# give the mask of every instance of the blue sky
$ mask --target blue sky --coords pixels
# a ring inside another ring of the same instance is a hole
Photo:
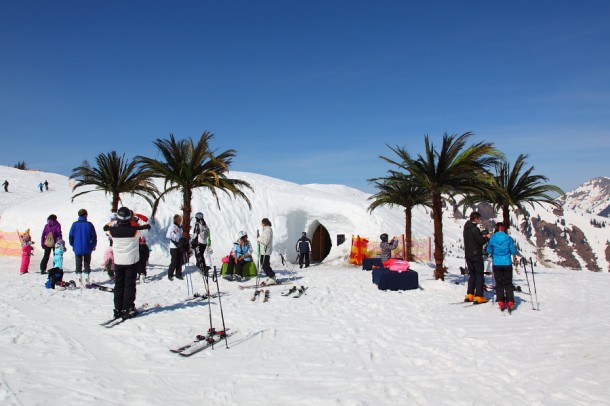
[[[568,192],[590,178],[610,175],[610,1],[435,1],[425,2],[391,1],[32,1],[0,1],[0,164],[10,166],[23,159],[33,169],[68,174],[85,159],[93,162],[96,155],[114,150],[130,158],[137,155],[157,156],[153,141],[173,134],[178,138],[197,138],[205,129],[215,134],[211,148],[238,150],[232,169],[259,173],[298,183],[338,183],[373,192],[366,179],[385,175],[389,167],[378,155],[392,155],[386,145],[403,146],[416,155],[423,151],[425,133],[438,145],[444,133],[475,132],[473,142],[491,141],[512,161],[521,153],[527,153],[534,170]]]

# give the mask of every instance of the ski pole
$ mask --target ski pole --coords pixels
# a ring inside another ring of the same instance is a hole
[[[212,339],[215,332],[215,330],[212,323],[211,302],[211,298],[208,289],[208,304],[209,322],[210,326],[208,332],[208,337]],[[213,340],[212,342],[212,349],[213,347]],[[205,278],[204,281],[205,283]]]
[[[530,264],[532,276],[532,279],[534,288],[534,292],[536,303],[536,310],[540,311],[539,307],[539,304],[537,294],[535,279],[534,274],[533,262],[531,256],[530,258]]]
[[[528,274],[527,269],[527,261],[525,257],[524,258],[523,256],[522,261],[524,267],[528,289],[531,298],[531,288],[529,282]],[[532,310],[535,310],[533,300],[531,300],[532,306]]]
[[[214,266],[213,271],[213,280],[215,280],[217,288],[218,297],[221,316],[222,323],[223,327],[223,333],[225,340],[226,348],[228,349],[229,348],[228,343],[225,323],[221,299],[221,294],[219,288],[218,278],[216,268],[216,266]]]

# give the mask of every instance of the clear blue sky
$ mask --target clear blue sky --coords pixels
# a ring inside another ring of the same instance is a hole
[[[0,164],[10,166],[23,159],[32,168],[69,175],[85,158],[93,163],[95,155],[114,150],[130,158],[136,155],[157,156],[152,141],[174,134],[178,138],[197,138],[205,130],[215,133],[212,148],[238,150],[232,169],[259,173],[298,183],[340,183],[373,192],[366,179],[385,175],[389,167],[377,157],[392,154],[385,145],[404,146],[414,154],[422,152],[425,133],[438,145],[443,133],[475,132],[474,141],[491,141],[513,161],[519,153],[528,153],[536,171],[567,191],[591,178],[610,174],[610,1],[357,1],[147,1],[0,1]]]

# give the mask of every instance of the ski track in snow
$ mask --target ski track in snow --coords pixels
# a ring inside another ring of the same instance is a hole
[[[148,303],[153,308],[149,313],[108,330],[98,325],[111,316],[113,294],[93,289],[57,291],[43,289],[45,276],[37,274],[18,275],[18,260],[0,257],[2,285],[9,287],[0,298],[0,347],[2,354],[0,381],[0,403],[11,405],[78,404],[129,405],[193,404],[208,401],[239,405],[293,404],[297,405],[456,404],[505,404],[509,393],[510,404],[605,404],[610,395],[606,370],[610,357],[605,338],[610,330],[606,304],[608,275],[543,269],[536,273],[540,311],[531,310],[531,296],[517,293],[519,307],[511,316],[498,311],[495,304],[471,305],[450,305],[463,297],[466,287],[449,282],[460,278],[450,274],[446,282],[434,281],[429,267],[417,264],[422,289],[403,292],[379,291],[371,282],[371,273],[356,268],[321,265],[294,272],[278,269],[281,277],[296,277],[293,284],[309,286],[306,294],[297,299],[280,296],[288,287],[273,287],[269,303],[250,302],[252,291],[240,291],[236,282],[219,281],[226,326],[237,331],[226,350],[224,341],[187,359],[171,353],[167,349],[184,344],[209,328],[208,301],[186,301],[186,282],[168,282],[163,265],[149,267],[149,282],[138,286],[138,304]],[[222,328],[217,297],[210,302],[215,328]],[[199,274],[189,267],[195,290],[203,293],[203,283]],[[515,282],[527,291],[524,274],[515,276]],[[96,271],[92,279],[105,283],[105,273]]]

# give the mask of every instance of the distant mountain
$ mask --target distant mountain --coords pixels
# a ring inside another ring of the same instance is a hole
[[[610,218],[610,177],[598,177],[585,182],[573,191],[566,194],[565,198],[561,199],[564,209],[584,212]]]

